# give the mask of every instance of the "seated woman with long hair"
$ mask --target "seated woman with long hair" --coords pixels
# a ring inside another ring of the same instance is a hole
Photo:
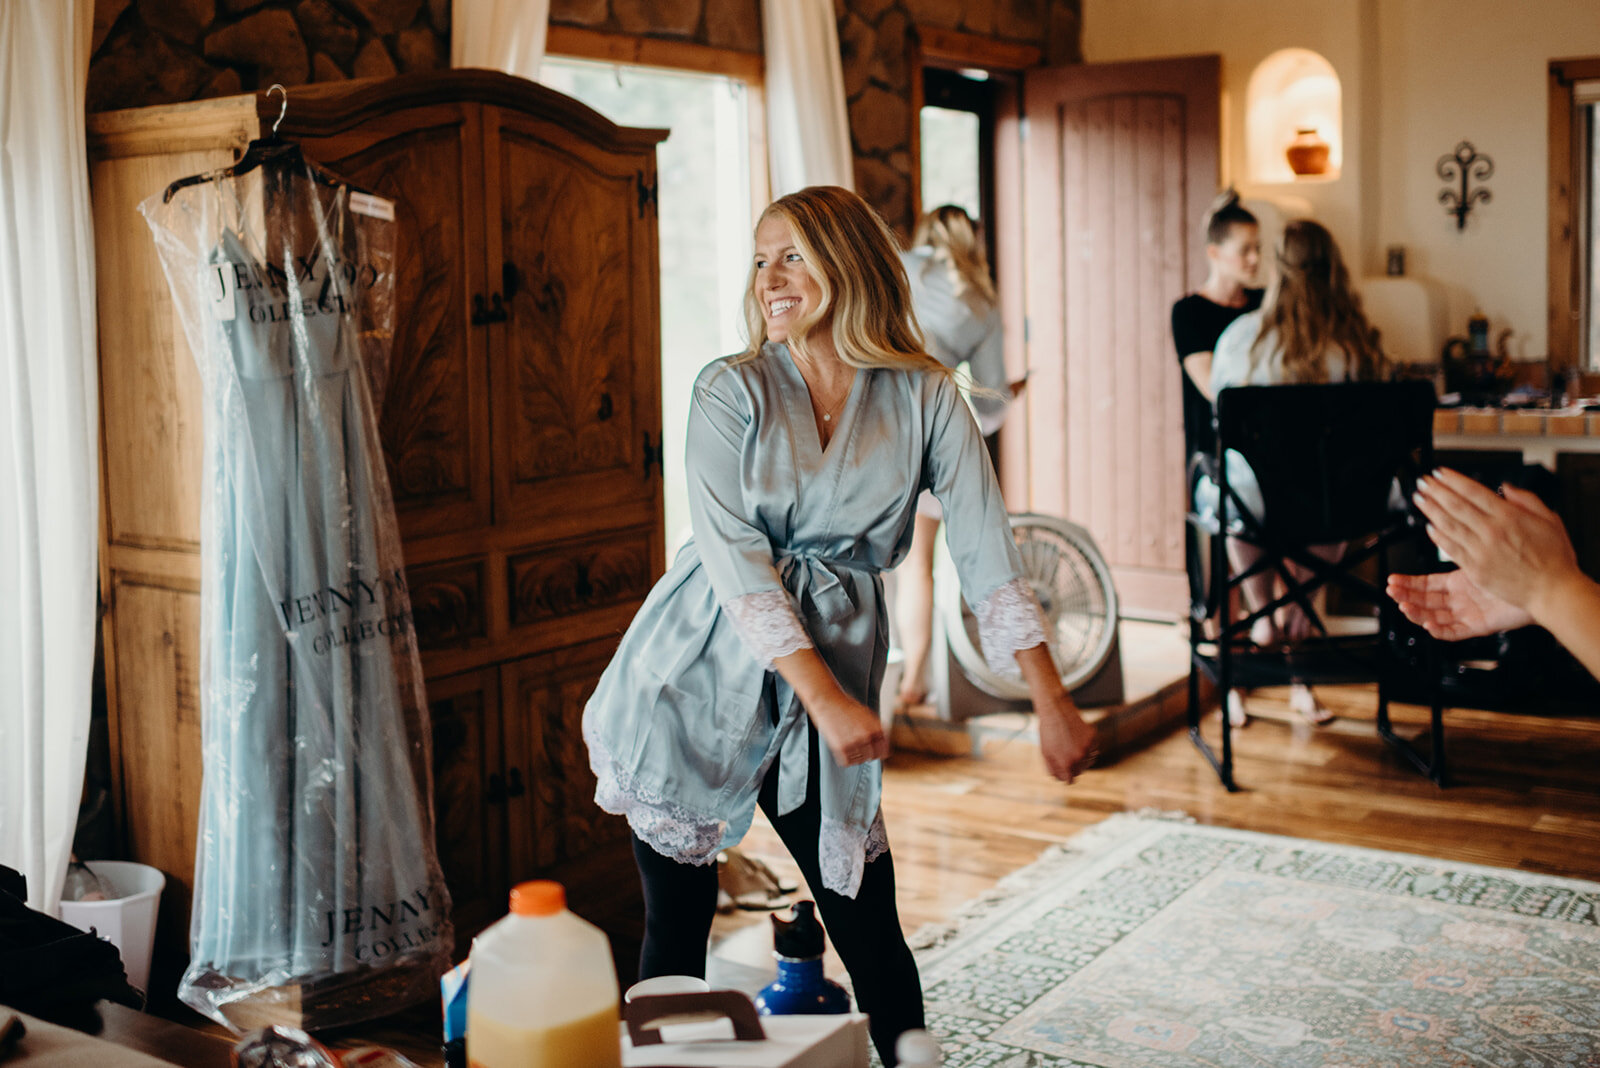
[[[1302,218],[1288,223],[1276,249],[1277,277],[1259,311],[1240,316],[1218,338],[1211,365],[1211,397],[1232,386],[1376,380],[1384,376],[1386,363],[1375,331],[1365,315],[1337,245],[1327,228]],[[1264,648],[1308,636],[1310,621],[1297,605],[1289,605],[1274,617],[1264,616],[1252,627],[1251,640]],[[1261,493],[1253,471],[1239,454],[1230,451],[1225,458],[1230,486],[1254,515],[1264,514]],[[1311,723],[1322,724],[1333,718],[1308,685],[1296,684],[1291,689],[1290,706]],[[1242,593],[1252,613],[1272,600],[1272,575],[1263,572],[1243,582]],[[1246,571],[1260,558],[1260,549],[1240,538],[1228,538],[1229,557],[1236,571]],[[1202,513],[1217,514],[1217,489],[1206,479],[1196,493],[1197,507]],[[1245,718],[1242,696],[1235,690],[1228,695],[1229,714],[1237,724]],[[1316,554],[1331,561],[1343,556],[1344,544],[1311,547]],[[1301,581],[1309,575],[1290,563],[1290,573]]]

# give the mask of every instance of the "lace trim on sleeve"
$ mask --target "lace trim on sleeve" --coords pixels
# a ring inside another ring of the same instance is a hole
[[[771,670],[775,659],[802,649],[813,648],[813,644],[796,615],[785,591],[776,590],[740,595],[721,605],[731,618],[743,642],[764,668]]]
[[[979,638],[989,669],[1004,677],[1017,680],[1022,676],[1015,660],[1015,652],[1048,642],[1048,627],[1035,596],[1025,579],[1017,578],[1002,584],[974,608],[979,628]]]
[[[677,862],[701,866],[713,864],[722,848],[727,826],[726,821],[710,818],[673,802],[641,786],[617,764],[595,734],[588,729],[588,720],[585,716],[584,729],[591,769],[597,777],[595,800],[600,809],[612,814],[624,816],[635,834],[660,854]]]
[[[887,835],[880,808],[872,823],[865,831],[823,814],[820,821],[819,864],[823,887],[853,899],[858,892],[866,864],[874,861],[888,851]]]

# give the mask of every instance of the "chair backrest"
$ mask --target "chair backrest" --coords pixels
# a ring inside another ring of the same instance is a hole
[[[1222,391],[1217,398],[1218,450],[1235,449],[1251,466],[1261,489],[1265,527],[1275,537],[1298,544],[1316,544],[1350,540],[1389,529],[1398,519],[1390,504],[1395,479],[1409,496],[1416,477],[1432,466],[1432,416],[1436,401],[1433,385],[1423,381],[1234,387]]]

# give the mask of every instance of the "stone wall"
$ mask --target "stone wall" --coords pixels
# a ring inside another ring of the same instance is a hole
[[[911,90],[906,38],[913,25],[952,30],[1040,47],[1049,64],[1080,62],[1080,0],[834,0],[851,128],[858,190],[897,229],[908,233],[911,226]],[[603,31],[679,40],[748,52],[761,52],[759,0],[552,0],[551,22]]]
[[[88,109],[94,111],[185,101],[267,88],[275,82],[290,85],[358,77],[380,77],[447,66],[450,0],[96,0],[94,40],[88,87]]]
[[[288,85],[447,67],[450,0],[97,0],[94,48],[88,91],[90,111],[181,101],[261,89],[277,81]],[[1080,0],[834,0],[852,132],[858,190],[900,231],[911,226],[911,90],[906,38],[913,25],[953,30],[1040,47],[1049,64],[1080,61]],[[762,51],[759,0],[551,0],[551,23],[617,33],[677,40],[754,53]]]

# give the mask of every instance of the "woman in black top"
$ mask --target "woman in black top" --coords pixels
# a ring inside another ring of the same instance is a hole
[[[1215,453],[1215,442],[1212,427],[1211,367],[1213,350],[1220,335],[1237,317],[1260,308],[1264,290],[1248,286],[1255,279],[1260,259],[1260,237],[1258,219],[1241,204],[1238,194],[1231,187],[1214,201],[1205,221],[1206,253],[1209,264],[1209,275],[1199,290],[1176,301],[1171,311],[1171,328],[1181,368],[1186,462],[1197,452]],[[1247,719],[1242,701],[1235,690],[1229,694],[1229,717],[1235,726],[1243,726]]]
[[[1260,238],[1257,218],[1241,205],[1238,194],[1230,188],[1214,202],[1205,222],[1209,275],[1199,291],[1176,301],[1171,312],[1171,329],[1183,374],[1183,392],[1186,459],[1197,451],[1214,452],[1211,428],[1212,410],[1209,381],[1213,347],[1223,330],[1239,316],[1260,307],[1264,290],[1252,287],[1260,261]]]

